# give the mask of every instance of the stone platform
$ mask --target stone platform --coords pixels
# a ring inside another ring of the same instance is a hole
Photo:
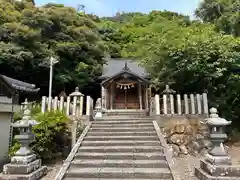
[[[195,171],[195,176],[200,180],[240,180],[240,166],[232,165],[214,165],[210,163],[203,159],[201,160],[200,161],[200,168],[196,168]]]
[[[30,154],[32,155],[24,156],[13,156],[11,159],[11,163],[4,165],[3,172],[4,173],[0,174],[0,180],[38,180],[43,176],[45,175],[47,171],[47,167],[45,166],[41,166],[41,159],[36,159],[36,155],[34,154]]]

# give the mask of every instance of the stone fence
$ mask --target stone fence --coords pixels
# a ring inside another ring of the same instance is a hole
[[[88,116],[92,116],[93,114],[93,108],[94,104],[93,100],[90,96],[86,96],[86,99],[83,94],[79,92],[78,88],[76,88],[75,91],[68,96],[67,97],[63,97],[63,96],[59,98],[60,97],[49,98],[45,96],[42,97],[41,108],[41,112],[45,112],[48,110],[58,110],[63,111],[69,116],[74,116],[78,118],[79,118],[85,115]]]
[[[150,100],[150,114],[153,115],[161,116],[182,115],[202,115],[207,116],[208,114],[208,100],[207,95],[206,93],[200,94],[192,94],[188,95],[186,94],[182,95],[173,93],[163,93],[159,95],[158,94]]]

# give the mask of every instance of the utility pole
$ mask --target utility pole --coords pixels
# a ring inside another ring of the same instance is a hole
[[[50,57],[49,67],[50,67],[49,82],[49,95],[48,99],[49,97],[48,104],[48,110],[52,109],[51,108],[51,104],[52,92],[52,85],[53,71],[53,65],[59,62],[58,60],[52,57]]]

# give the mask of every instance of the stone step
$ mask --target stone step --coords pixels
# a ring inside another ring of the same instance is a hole
[[[134,119],[124,120],[125,119],[121,120],[112,119],[108,120],[105,119],[101,120],[92,121],[92,124],[120,124],[135,123],[143,123],[141,124],[145,123],[149,124],[147,123],[152,123],[153,120],[138,120]]]
[[[99,141],[114,140],[158,140],[160,139],[156,136],[136,136],[127,135],[123,136],[98,136],[100,137],[96,136],[87,136],[83,139],[85,140],[94,141]]]
[[[92,127],[97,128],[107,128],[112,127],[110,128],[115,127],[153,127],[153,123],[152,122],[146,123],[124,123],[124,122],[121,124],[109,124],[111,123],[107,124],[92,124],[91,128]]]
[[[125,136],[123,135],[128,136],[157,136],[157,133],[155,131],[147,132],[136,131],[134,132],[129,131],[119,132],[105,132],[91,131],[93,132],[88,132],[88,135],[91,136],[99,136],[97,137],[102,136]]]
[[[66,176],[66,177],[81,178],[121,178],[141,178],[145,179],[148,178],[150,179],[155,178],[164,179],[168,178],[172,178],[172,176],[169,170],[170,169],[164,168],[103,168],[99,167],[101,168],[71,168],[67,171]]]
[[[131,168],[168,168],[168,166],[167,161],[163,160],[112,160],[108,159],[104,160],[92,160],[88,159],[86,160],[74,160],[72,163],[70,168],[75,167],[81,168],[94,167],[102,167],[102,168],[106,167]]]
[[[127,115],[125,116],[103,116],[102,120],[107,120],[116,121],[133,120],[131,121],[135,120],[142,121],[146,120],[151,121],[154,119],[151,117],[139,117],[135,116],[137,117]]]
[[[164,160],[166,159],[164,155],[165,154],[161,152],[149,153],[134,153],[130,152],[126,153],[127,152],[123,153],[101,153],[83,152],[79,152],[75,154],[75,159],[83,160],[87,159],[96,160],[103,160],[107,159],[116,160],[153,160]]]
[[[66,180],[117,180],[128,179],[128,180],[130,179],[128,178],[120,178],[122,177],[118,178],[79,178],[73,177],[75,178],[67,177],[63,179]],[[141,178],[131,178],[130,180],[155,180],[159,180],[159,178],[154,178],[148,179],[150,178],[143,178],[145,179]],[[171,178],[166,178],[163,180],[174,180]]]
[[[133,152],[131,153],[137,152],[142,153],[159,152],[163,152],[163,148],[160,146],[96,146],[98,147],[90,146],[81,146],[78,151],[79,152],[97,152],[104,153],[113,152]]]
[[[117,132],[130,131],[134,132],[135,131],[147,131],[147,132],[155,130],[154,127],[154,126],[150,127],[121,127],[123,128],[119,127],[114,127],[108,128],[110,127],[105,128],[97,127],[99,128],[91,127],[89,130],[90,132],[93,131],[110,132]]]
[[[138,141],[130,140],[121,140],[115,141],[117,140],[103,141],[89,141],[85,140],[82,142],[82,146],[140,146],[138,145],[147,146],[160,146],[160,142],[158,141],[150,141],[136,140]]]

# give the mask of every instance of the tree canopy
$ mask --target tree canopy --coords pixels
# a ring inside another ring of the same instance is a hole
[[[54,94],[58,93],[64,89],[72,91],[76,85],[81,89],[88,88],[100,76],[105,57],[135,57],[150,72],[152,86],[161,91],[164,84],[174,81],[173,88],[180,93],[194,93],[207,91],[211,106],[217,107],[224,117],[234,121],[234,125],[240,129],[238,121],[240,117],[240,23],[240,7],[239,0],[204,0],[196,10],[197,20],[192,20],[187,16],[167,11],[153,11],[149,13],[118,13],[112,17],[100,18],[92,14],[87,14],[83,11],[79,12],[72,8],[57,4],[47,4],[41,7],[34,6],[31,1],[22,1],[0,0],[0,72],[15,78],[37,84],[42,90],[42,94],[47,94],[48,87],[49,70],[47,65],[50,55],[59,59],[59,63],[54,66]]]
[[[37,83],[44,92],[48,85],[49,71],[47,66],[50,55],[59,59],[59,63],[55,65],[54,78],[54,88],[55,92],[62,91],[66,86],[73,90],[76,85],[82,88],[95,80],[96,77],[99,76],[106,52],[106,46],[99,36],[97,25],[88,15],[77,13],[75,9],[56,4],[48,4],[42,7],[35,7],[32,2],[20,1],[0,0],[0,45],[0,71],[13,77],[33,83]]]

